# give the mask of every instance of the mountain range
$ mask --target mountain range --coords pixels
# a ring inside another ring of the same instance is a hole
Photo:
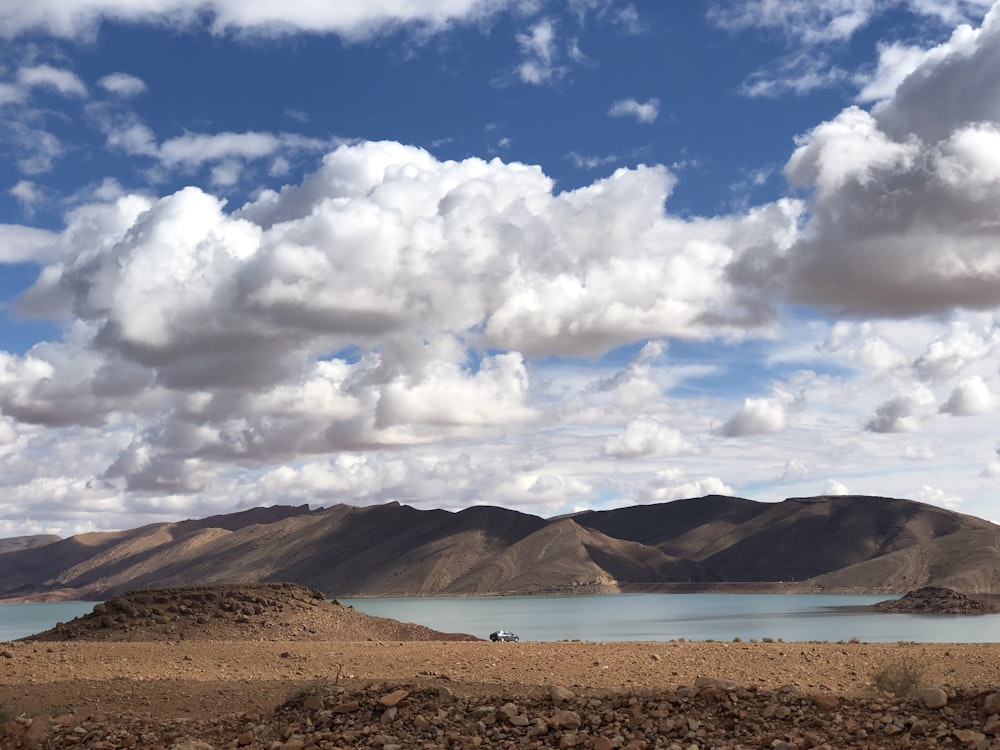
[[[823,496],[766,503],[737,497],[708,496],[669,502],[545,518],[501,507],[473,506],[461,511],[419,510],[396,502],[360,508],[343,504],[314,510],[307,506],[272,506],[201,519],[159,523],[125,531],[85,533],[65,539],[45,536],[0,539],[0,599],[59,599],[102,600],[131,589],[225,583],[292,582],[323,591],[328,597],[596,593],[624,591],[749,591],[758,590],[898,593],[927,585],[949,586],[970,593],[1000,592],[1000,526],[979,518],[910,500],[865,496]]]

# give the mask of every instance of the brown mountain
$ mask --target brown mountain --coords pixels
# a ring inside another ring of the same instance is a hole
[[[988,521],[909,500],[863,496],[828,496],[789,499],[779,503],[762,503],[736,498],[712,496],[705,498],[579,515],[577,522],[617,537],[652,544],[667,553],[699,562],[723,581],[801,581],[917,544],[962,531],[998,529]]]
[[[452,595],[574,591],[640,590],[675,583],[709,587],[727,582],[807,581],[799,588],[858,589],[896,592],[919,585],[948,585],[971,593],[997,590],[998,527],[981,519],[906,500],[860,496],[796,498],[779,503],[763,503],[741,498],[711,496],[547,519],[499,507],[477,506],[458,512],[419,510],[396,503],[365,507],[338,505],[320,510],[276,506],[201,519],[151,525],[127,531],[87,534],[47,543],[0,547],[0,598],[56,598],[103,599],[130,589],[232,583],[293,582],[336,596]]]
[[[907,591],[928,586],[941,586],[965,592],[985,593],[1000,592],[1000,528],[994,527],[990,529],[959,532],[921,543],[817,577],[811,582],[819,587],[835,589],[849,588],[861,591]]]

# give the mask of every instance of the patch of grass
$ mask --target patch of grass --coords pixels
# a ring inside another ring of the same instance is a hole
[[[912,698],[916,697],[923,682],[924,670],[914,659],[905,658],[887,665],[875,672],[872,676],[872,684],[879,691],[890,693],[901,698]]]
[[[15,713],[5,705],[0,704],[0,725],[1,725],[13,720],[15,717]]]

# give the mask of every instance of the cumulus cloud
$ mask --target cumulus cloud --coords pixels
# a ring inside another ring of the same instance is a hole
[[[931,381],[944,381],[958,374],[974,363],[988,360],[1000,346],[1000,330],[993,324],[976,330],[967,320],[958,320],[951,325],[946,333],[934,338],[920,355],[913,363],[914,370],[921,378]]]
[[[964,500],[961,496],[929,485],[922,485],[918,491],[912,499],[917,501],[953,509],[957,509],[963,504]]]
[[[635,119],[641,123],[650,123],[655,122],[659,114],[659,100],[655,98],[651,98],[645,102],[640,102],[632,97],[614,102],[608,114],[613,117],[630,117]]]
[[[990,413],[996,407],[996,398],[981,377],[973,376],[964,380],[955,388],[946,402],[941,406],[940,411],[955,416],[971,416]]]
[[[717,477],[703,476],[704,477],[693,476],[676,467],[672,467],[659,472],[639,490],[636,500],[639,504],[648,504],[711,495],[735,495],[734,490]]]
[[[836,480],[830,479],[823,484],[822,495],[835,496],[845,496],[851,494],[848,487],[844,484]]]
[[[70,312],[80,320],[82,360],[54,348],[6,358],[0,408],[29,424],[96,424],[113,412],[157,410],[157,416],[124,450],[104,476],[136,491],[193,492],[206,485],[206,462],[235,460],[260,463],[340,450],[362,450],[486,434],[534,420],[525,354],[597,353],[647,338],[737,336],[759,324],[756,310],[740,314],[741,299],[726,295],[726,264],[766,234],[787,235],[794,211],[686,223],[663,212],[673,178],[662,168],[623,170],[586,188],[555,194],[551,180],[534,167],[475,159],[443,163],[421,150],[392,143],[365,143],[332,151],[314,175],[227,213],[224,201],[193,186],[159,199],[125,194],[72,210],[60,236],[45,235],[53,259],[18,305],[25,314],[60,318]],[[687,447],[677,431],[640,419],[608,444],[608,455],[673,455]],[[655,340],[643,348],[615,388],[617,402],[637,405],[661,390],[649,368],[665,351]],[[228,142],[192,142],[183,160],[229,152]],[[529,488],[516,483],[504,490],[555,494],[550,480],[536,475]],[[304,409],[297,391],[313,393],[314,401]],[[347,347],[362,354],[355,360],[336,355]],[[496,353],[470,359],[469,346]]]
[[[719,433],[726,437],[738,437],[757,434],[767,434],[780,431],[785,427],[786,419],[785,405],[781,399],[775,398],[747,398],[740,409],[721,426]]]
[[[912,393],[896,396],[880,405],[866,423],[864,428],[868,431],[878,433],[914,432],[919,430],[921,418],[926,414],[927,408],[933,401],[933,397],[927,389],[918,388]]]
[[[654,419],[644,418],[630,420],[622,432],[610,438],[605,442],[603,450],[605,455],[616,458],[656,457],[673,456],[690,451],[691,447],[679,431],[663,424]]]
[[[905,353],[898,347],[878,332],[873,324],[867,322],[858,324],[846,321],[837,321],[819,348],[824,352],[837,354],[844,357],[848,363],[868,370],[889,371],[908,364]]]
[[[187,26],[201,24],[207,16],[214,33],[246,32],[269,36],[298,31],[334,33],[351,38],[362,38],[406,24],[413,24],[434,31],[454,22],[477,20],[509,4],[504,0],[451,0],[447,2],[424,0],[402,4],[393,0],[342,0],[338,2],[248,3],[241,0],[153,0],[139,4],[126,0],[39,0],[31,3],[9,3],[0,8],[0,35],[9,38],[31,31],[40,30],[60,37],[75,38],[91,36],[103,20],[136,23],[168,23]]]

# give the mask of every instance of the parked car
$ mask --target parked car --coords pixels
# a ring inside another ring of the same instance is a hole
[[[502,641],[509,642],[515,642],[519,641],[519,637],[514,633],[510,631],[501,629],[493,632],[489,636],[491,641],[496,642]]]

